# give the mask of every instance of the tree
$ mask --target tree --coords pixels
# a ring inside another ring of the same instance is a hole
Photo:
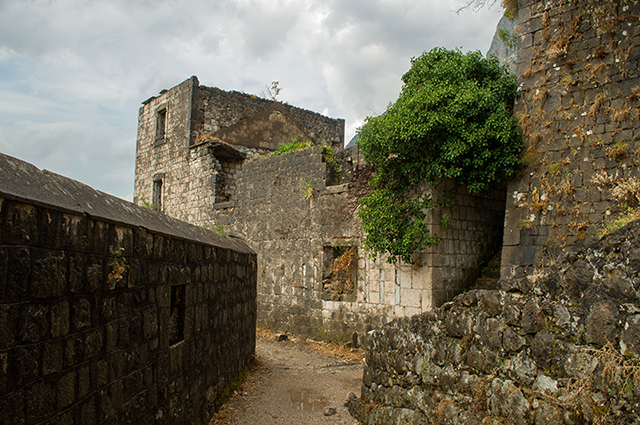
[[[402,78],[404,85],[396,102],[388,107],[386,113],[377,117],[368,117],[361,129],[358,143],[365,160],[375,166],[377,171],[371,182],[373,191],[361,201],[360,215],[365,233],[364,246],[373,254],[388,253],[391,263],[399,259],[411,263],[412,253],[438,243],[438,236],[430,234],[424,222],[428,210],[435,208],[438,203],[422,190],[423,185],[436,186],[441,179],[453,179],[459,185],[465,185],[470,193],[487,193],[494,183],[512,175],[518,165],[522,143],[512,111],[517,88],[514,76],[494,58],[486,59],[478,52],[464,53],[437,48],[411,61],[412,67]]]

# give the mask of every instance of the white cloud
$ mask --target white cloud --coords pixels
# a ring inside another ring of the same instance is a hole
[[[454,13],[455,4],[434,0],[238,0],[144,0],[132,2],[128,0],[6,0],[0,3],[0,150],[77,179],[124,197],[132,191],[137,112],[141,101],[196,74],[202,84],[259,94],[272,81],[280,81],[282,100],[307,109],[327,112],[347,120],[347,141],[366,116],[381,113],[399,94],[402,74],[408,70],[411,58],[438,46],[487,51],[499,16],[493,11]]]

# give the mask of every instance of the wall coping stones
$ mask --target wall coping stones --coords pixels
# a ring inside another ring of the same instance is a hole
[[[174,219],[162,213],[144,208],[109,194],[96,190],[85,184],[46,170],[41,170],[31,164],[13,157],[0,153],[0,197],[50,208],[64,212],[84,215],[111,223],[143,228],[154,233],[229,249],[244,253],[256,253],[241,238],[224,236],[215,232]]]

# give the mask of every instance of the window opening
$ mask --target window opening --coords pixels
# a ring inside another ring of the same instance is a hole
[[[155,145],[161,144],[165,142],[166,133],[167,115],[167,109],[165,108],[157,111],[156,126],[156,138]]]
[[[170,312],[169,335],[170,346],[184,340],[184,330],[185,308],[185,285],[176,285],[171,287],[171,301]]]
[[[153,208],[158,211],[162,211],[162,200],[163,202],[162,191],[163,183],[162,179],[156,179],[158,180],[154,180],[153,187],[153,198],[152,200]]]
[[[323,250],[324,252],[323,278],[322,282],[323,286],[323,299],[337,301],[354,301],[357,275],[357,261],[356,248],[352,246],[325,246]]]

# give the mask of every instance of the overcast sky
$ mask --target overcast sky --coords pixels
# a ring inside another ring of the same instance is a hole
[[[500,15],[499,9],[454,13],[463,1],[429,0],[107,0],[0,0],[0,151],[128,200],[132,198],[138,109],[142,101],[196,74],[200,84],[261,95],[272,81],[280,81],[280,101],[346,120],[348,141],[365,116],[380,114],[399,94],[402,74],[408,70],[411,58],[438,46],[487,52]]]

